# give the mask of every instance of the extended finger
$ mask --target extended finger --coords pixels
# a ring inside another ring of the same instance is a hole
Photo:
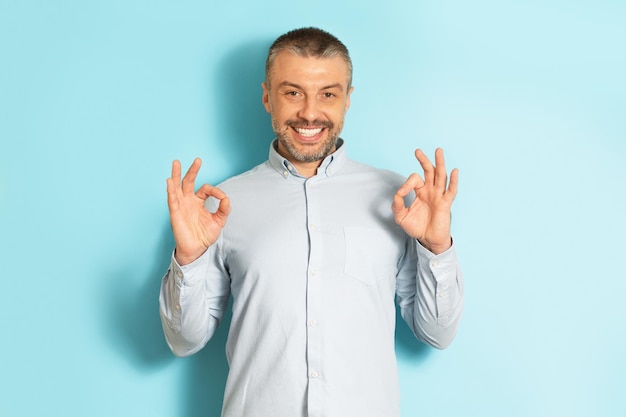
[[[196,178],[201,166],[201,158],[195,158],[192,164],[185,175],[182,181],[182,190],[184,194],[189,194],[194,192],[194,185]]]
[[[168,206],[170,211],[174,210],[178,208],[178,197],[176,191],[176,187],[179,185],[171,178],[166,179],[167,191],[167,198]]]
[[[180,175],[181,169],[179,160],[174,160],[172,164],[172,172],[171,177],[166,180],[167,191],[168,199],[168,206],[170,210],[176,209],[178,204],[177,190],[180,186]]]
[[[424,182],[430,184],[434,183],[435,172],[434,168],[432,164],[428,158],[424,153],[424,152],[419,149],[415,150],[415,156],[419,162],[424,172]]]
[[[180,184],[181,170],[181,168],[180,161],[176,160],[175,159],[172,163],[172,173],[171,178],[175,184]]]
[[[447,181],[447,174],[445,166],[445,161],[443,151],[441,148],[437,148],[435,152],[435,187],[441,191],[442,193],[445,192]]]
[[[449,184],[448,189],[445,194],[452,200],[454,199],[457,193],[458,185],[458,181],[459,171],[457,168],[453,169],[450,175],[450,180]]]

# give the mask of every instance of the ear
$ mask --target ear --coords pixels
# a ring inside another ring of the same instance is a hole
[[[271,106],[269,100],[270,100],[269,95],[269,89],[266,84],[267,83],[263,82],[262,85],[263,92],[262,101],[265,108],[268,113],[271,113]]]
[[[346,113],[350,106],[350,98],[354,88],[355,87],[351,86],[347,94],[346,99],[344,113],[345,111]]]

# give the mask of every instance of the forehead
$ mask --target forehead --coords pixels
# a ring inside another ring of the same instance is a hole
[[[339,84],[347,88],[349,73],[348,66],[344,60],[338,56],[330,58],[308,57],[299,56],[287,51],[282,51],[276,57],[271,67],[269,76],[271,85],[276,86],[282,83],[293,83],[305,85],[311,85],[319,83],[328,85],[333,84]]]

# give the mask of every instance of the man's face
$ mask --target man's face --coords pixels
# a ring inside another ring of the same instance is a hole
[[[283,51],[276,57],[269,75],[269,87],[263,82],[263,103],[266,109],[271,115],[273,129],[277,136],[279,153],[295,164],[302,163],[311,163],[320,161],[335,150],[336,143],[343,126],[345,114],[349,107],[352,87],[348,90],[348,66],[341,57],[328,58],[302,57]]]

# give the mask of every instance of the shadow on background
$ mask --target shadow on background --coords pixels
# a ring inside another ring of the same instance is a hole
[[[112,279],[107,279],[108,293],[106,298],[108,311],[107,338],[123,356],[140,370],[148,371],[160,368],[174,359],[165,341],[159,316],[158,297],[161,278],[167,269],[173,245],[169,224],[162,227],[161,237],[153,254],[149,259],[153,267],[143,280],[141,286],[133,288],[132,283],[137,281],[135,277],[129,277],[128,274],[134,274],[133,269],[126,269],[122,271],[115,271],[110,275]]]
[[[404,320],[402,319],[399,308],[396,304],[396,322],[395,345],[397,355],[416,363],[420,363],[427,359],[434,349],[416,338],[412,331]]]
[[[185,417],[197,417],[220,416],[228,371],[228,366],[225,353],[225,347],[231,320],[231,313],[232,299],[229,303],[228,311],[213,337],[201,351],[190,357],[181,360],[188,361],[180,383],[181,391],[181,415]]]
[[[219,152],[228,160],[231,167],[230,172],[234,175],[245,171],[266,160],[269,152],[269,145],[275,136],[271,126],[271,118],[262,105],[262,89],[261,84],[264,80],[266,55],[272,40],[256,40],[242,45],[232,50],[218,63],[215,82],[209,94],[209,98],[217,101],[216,107],[220,112],[217,119],[220,121],[217,127],[223,152]]]

